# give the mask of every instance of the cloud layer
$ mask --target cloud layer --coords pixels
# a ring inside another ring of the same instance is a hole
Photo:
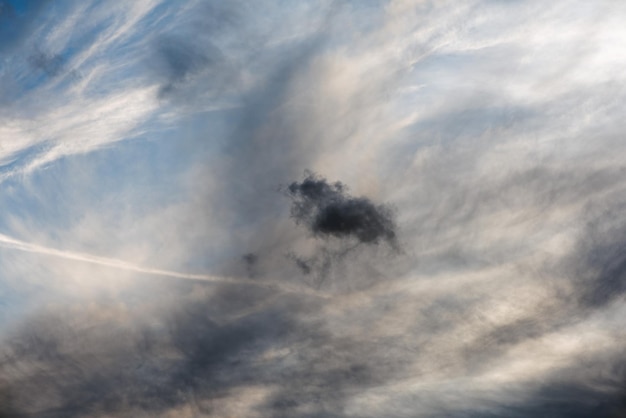
[[[0,416],[67,417],[527,417],[619,417],[625,414],[626,377],[623,345],[626,289],[623,120],[626,7],[613,1],[494,1],[282,2],[115,0],[103,2],[0,2],[0,235]]]

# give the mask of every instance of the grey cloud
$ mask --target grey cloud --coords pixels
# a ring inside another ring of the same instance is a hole
[[[118,319],[103,321],[83,310],[79,328],[58,325],[57,318],[67,325],[67,312],[58,311],[48,318],[32,318],[6,343],[2,358],[2,374],[8,382],[10,393],[19,393],[12,400],[12,407],[21,414],[40,417],[49,416],[81,417],[107,414],[132,414],[134,410],[159,414],[177,406],[193,403],[193,397],[209,399],[227,393],[229,389],[247,383],[247,373],[255,372],[253,360],[270,345],[293,331],[292,320],[286,313],[271,310],[225,324],[218,324],[208,316],[210,301],[206,301],[191,303],[174,312],[168,317],[160,316],[152,319],[158,326],[150,326],[135,316],[131,323]],[[112,307],[100,304],[113,318],[121,312]]]
[[[585,376],[585,370],[574,368],[559,373],[548,382],[541,385],[529,393],[519,393],[519,399],[511,402],[500,402],[496,400],[487,411],[481,411],[470,409],[463,411],[448,411],[446,416],[480,418],[512,417],[517,418],[536,416],[555,418],[584,418],[591,417],[614,418],[623,417],[626,413],[626,376],[624,359],[611,358],[592,361],[593,368],[596,372],[595,376]]]
[[[285,295],[277,302],[235,319],[227,316],[275,296],[264,292],[249,293],[249,288],[221,286],[205,298],[191,297],[201,289],[194,285],[194,292],[171,282],[162,288],[164,295],[175,300],[178,307],[164,311],[140,294],[133,301],[158,314],[146,315],[140,310],[100,301],[96,311],[81,304],[31,316],[5,343],[0,358],[0,368],[5,397],[2,412],[15,411],[18,416],[48,417],[53,416],[75,417],[107,415],[128,416],[138,412],[159,415],[186,405],[199,414],[214,414],[215,401],[232,398],[238,389],[251,385],[261,385],[273,389],[270,397],[256,408],[266,416],[305,417],[314,414],[343,416],[340,412],[346,399],[355,388],[371,387],[401,373],[402,359],[386,356],[394,343],[336,335],[326,330],[323,322],[309,319],[321,306],[318,301]]]
[[[314,274],[313,281],[308,283],[316,288],[321,288],[331,272],[331,268],[337,261],[341,259],[342,253],[345,255],[346,250],[339,252],[333,252],[323,246],[316,248],[315,254],[308,257],[303,257],[292,252],[286,253],[286,258],[292,260],[303,275],[308,276]]]
[[[293,182],[287,188],[287,194],[292,200],[292,208],[291,213],[296,222],[305,224],[314,235],[323,237],[354,238],[359,242],[366,244],[376,244],[383,240],[395,246],[396,235],[395,226],[391,209],[384,205],[376,205],[367,198],[363,197],[351,197],[347,192],[347,187],[340,182],[329,184],[325,179],[314,174],[310,174],[301,182]]]
[[[288,254],[288,257],[292,257],[296,264],[303,274],[307,275],[311,273],[312,268],[310,264],[310,261],[305,260],[297,256],[292,254]]]
[[[246,269],[249,277],[251,277],[255,276],[256,265],[258,260],[258,257],[253,253],[247,253],[242,257],[244,262],[246,265]]]
[[[218,48],[212,45],[203,45],[201,50],[195,45],[188,41],[172,37],[162,39],[158,42],[157,55],[158,68],[163,80],[159,93],[162,98],[173,93],[185,84],[190,82],[202,70],[211,65],[215,65],[218,61],[222,60],[222,55]]]
[[[584,306],[592,308],[599,308],[613,301],[626,293],[626,218],[624,214],[625,203],[622,196],[623,189],[618,189],[589,204],[583,220],[584,225],[580,232],[578,244],[571,256],[564,260],[564,271],[573,278],[579,290],[579,301]]]

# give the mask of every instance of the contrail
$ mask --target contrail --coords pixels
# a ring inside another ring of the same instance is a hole
[[[241,284],[258,286],[290,293],[294,293],[303,294],[326,298],[328,296],[310,289],[294,287],[283,283],[262,281],[256,281],[204,274],[196,274],[146,267],[130,263],[122,260],[111,258],[98,256],[86,253],[60,250],[19,240],[0,233],[0,247],[26,252],[45,255],[83,262],[129,271],[181,279],[199,280],[218,283]]]

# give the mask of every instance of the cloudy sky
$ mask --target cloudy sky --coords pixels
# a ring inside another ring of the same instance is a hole
[[[623,417],[626,413],[626,71],[626,2],[615,0],[132,0],[3,0],[0,9],[0,417],[340,418],[419,417]]]

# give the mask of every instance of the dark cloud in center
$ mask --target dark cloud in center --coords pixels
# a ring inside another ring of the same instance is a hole
[[[286,192],[292,200],[291,214],[297,223],[306,225],[313,234],[320,237],[355,238],[358,242],[366,244],[377,244],[382,241],[386,241],[395,247],[396,237],[396,227],[391,209],[384,205],[374,203],[366,197],[351,197],[345,185],[340,182],[328,183],[326,179],[311,173],[301,182],[294,182],[289,185]]]

